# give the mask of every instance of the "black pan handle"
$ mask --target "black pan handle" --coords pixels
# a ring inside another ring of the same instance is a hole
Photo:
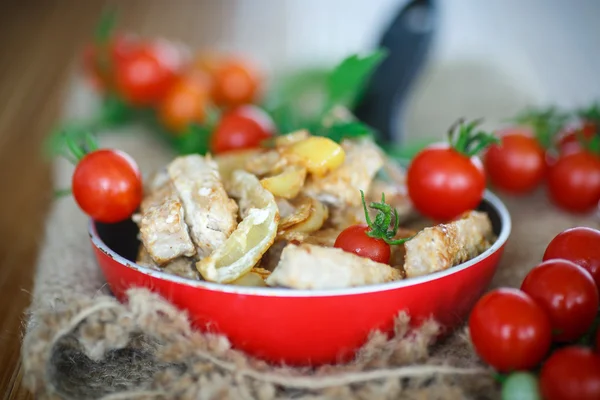
[[[403,5],[379,41],[379,47],[386,48],[389,54],[372,75],[360,101],[354,111],[358,119],[376,129],[379,133],[379,139],[387,143],[403,141],[404,135],[401,120],[405,101],[412,84],[425,63],[435,29],[437,16],[435,0],[410,0],[407,4]]]

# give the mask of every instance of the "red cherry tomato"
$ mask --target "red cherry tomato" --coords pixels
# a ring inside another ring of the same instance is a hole
[[[540,373],[540,387],[542,395],[545,400],[595,400],[600,399],[600,356],[594,354],[591,349],[577,346],[569,346],[555,351],[545,362]]]
[[[500,133],[501,143],[490,146],[484,157],[484,163],[487,175],[494,186],[509,193],[519,194],[528,192],[536,188],[544,180],[546,169],[546,155],[544,150],[535,138],[525,131],[513,129]]]
[[[116,65],[116,85],[119,92],[126,100],[135,105],[145,106],[155,104],[162,100],[175,80],[182,61],[181,56],[177,49],[165,42],[153,42],[138,47]]]
[[[600,291],[600,231],[587,227],[575,227],[564,231],[560,233],[549,242],[543,257],[543,261],[556,258],[565,259],[574,262],[588,271],[593,277],[597,287]]]
[[[566,130],[558,136],[557,147],[561,154],[565,154],[576,151],[581,150],[581,147],[578,136],[581,136],[585,139],[592,139],[598,132],[598,128],[596,123],[592,121],[584,121],[581,125],[574,128],[570,128]]]
[[[105,223],[113,223],[121,221],[131,216],[141,202],[143,191],[141,175],[136,163],[129,155],[118,150],[106,149],[101,149],[90,153],[83,157],[76,167],[72,179],[72,191],[75,199],[80,208],[94,220]]]
[[[95,43],[90,44],[85,47],[83,55],[83,66],[86,76],[95,87],[99,90],[104,90],[114,85],[114,72],[115,66],[127,57],[135,48],[138,44],[137,38],[131,35],[119,34],[113,37],[109,42],[106,47],[101,47]]]
[[[486,184],[483,167],[478,157],[467,157],[447,145],[434,145],[428,147],[416,155],[409,167],[407,173],[407,179],[408,193],[414,206],[421,214],[438,221],[446,221],[454,218],[465,212],[476,208],[482,199]]]
[[[233,59],[228,59],[220,62],[216,66],[212,66],[214,83],[212,100],[218,105],[225,107],[232,107],[255,102],[258,93],[259,85],[259,79],[257,74],[251,66],[246,62]]]
[[[597,315],[599,304],[598,290],[590,273],[583,268],[570,261],[562,259],[552,259],[544,262],[531,270],[522,283],[521,290],[525,292],[545,310],[549,317],[551,322],[554,340],[558,342],[566,342],[576,340],[588,331]]]
[[[247,105],[233,110],[222,117],[212,136],[211,145],[212,152],[217,154],[235,150],[254,148],[259,147],[263,141],[267,139],[273,135],[275,130],[273,122],[267,114],[255,106]]]
[[[469,320],[469,327],[471,339],[477,354],[487,363],[500,372],[529,369],[540,363],[549,349],[551,341],[551,330],[549,320],[543,309],[526,294],[516,289],[508,288],[494,290],[483,296],[476,304],[471,313]]]
[[[587,212],[596,207],[600,198],[600,158],[586,151],[579,151],[561,156],[549,170],[548,177],[548,191],[550,199],[557,205],[565,210],[573,212]]]
[[[362,257],[370,258],[374,261],[381,263],[389,264],[391,253],[390,246],[384,240],[370,237],[366,233],[369,228],[367,225],[355,225],[347,228],[339,234],[335,242],[334,247],[339,248],[347,252],[354,253]]]

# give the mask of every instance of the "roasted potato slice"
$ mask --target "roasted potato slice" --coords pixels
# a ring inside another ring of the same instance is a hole
[[[294,143],[286,147],[282,151],[282,156],[293,164],[298,164],[304,166],[308,172],[318,177],[323,176],[329,172],[339,167],[343,164],[345,157],[344,149],[338,144],[329,138],[318,136],[311,136],[307,138]]]
[[[275,196],[287,199],[292,199],[296,197],[302,188],[305,181],[307,170],[303,167],[295,165],[291,165],[284,168],[282,172],[276,175],[261,179],[261,183],[265,189],[269,191]]]

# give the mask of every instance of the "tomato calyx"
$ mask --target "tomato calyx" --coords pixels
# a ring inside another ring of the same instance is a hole
[[[581,120],[594,123],[596,124],[600,124],[600,103],[595,101],[592,105],[587,108],[581,109],[576,112],[577,115]]]
[[[371,202],[368,207],[378,211],[373,222],[369,215],[365,199],[364,192],[360,190],[362,202],[364,210],[366,222],[368,226],[366,233],[366,235],[372,238],[379,239],[390,245],[400,245],[413,238],[415,236],[399,239],[393,239],[397,233],[399,226],[399,219],[397,210],[385,202],[385,194],[382,192],[381,202]]]
[[[582,148],[592,154],[596,156],[600,156],[600,135],[597,134],[587,138],[581,130],[577,130],[575,134],[578,141]]]
[[[476,127],[481,124],[482,120],[480,119],[472,121],[468,123],[462,118],[451,126],[448,132],[450,144],[454,150],[470,158],[478,154],[490,145],[500,143],[500,139],[497,137],[487,132],[481,130],[475,131]]]
[[[528,109],[516,116],[513,120],[517,124],[530,127],[541,146],[546,149],[554,148],[554,140],[558,133],[562,131],[569,119],[569,115],[567,113],[561,112],[554,106],[552,106],[547,108],[538,110],[532,109]]]
[[[83,144],[79,144],[74,140],[73,135],[63,130],[62,135],[66,149],[63,148],[58,154],[75,166],[89,153],[98,150],[98,144],[92,135],[87,131],[83,137]],[[55,198],[59,198],[72,195],[72,188],[67,188],[65,189],[59,189],[55,190],[53,195]]]
[[[111,43],[114,38],[114,30],[116,25],[117,15],[116,10],[112,9],[108,9],[103,12],[95,30],[94,39],[94,45],[96,53],[92,62],[103,77],[111,76],[113,66],[111,60],[111,51],[110,49]]]
[[[75,165],[84,157],[89,153],[98,150],[98,145],[96,141],[89,132],[84,135],[84,141],[83,145],[78,144],[70,135],[65,135],[65,143],[70,153],[63,153],[63,156],[68,160]]]

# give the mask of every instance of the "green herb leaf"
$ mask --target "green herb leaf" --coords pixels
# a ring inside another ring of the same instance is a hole
[[[327,81],[327,109],[335,105],[340,105],[353,109],[364,88],[368,80],[376,68],[383,60],[387,55],[386,49],[380,49],[364,57],[357,55],[353,55],[343,60],[330,74]]]
[[[98,119],[98,125],[105,127],[114,127],[122,125],[130,121],[133,117],[135,110],[125,101],[116,95],[110,94],[103,98],[102,104]]]
[[[367,125],[360,122],[342,122],[340,123],[336,123],[316,134],[327,137],[336,142],[339,143],[346,138],[370,137],[374,136],[374,130]]]
[[[440,142],[440,139],[421,139],[419,140],[412,141],[400,146],[396,145],[384,145],[383,149],[386,149],[387,154],[391,157],[398,160],[410,160],[414,158],[418,153],[428,146],[436,143]]]
[[[179,154],[198,154],[205,155],[209,150],[210,137],[212,132],[208,127],[196,124],[191,124],[184,135],[174,139],[174,146]]]
[[[581,109],[576,111],[577,116],[585,121],[594,122],[600,124],[600,103],[596,101],[591,105],[587,108]]]

